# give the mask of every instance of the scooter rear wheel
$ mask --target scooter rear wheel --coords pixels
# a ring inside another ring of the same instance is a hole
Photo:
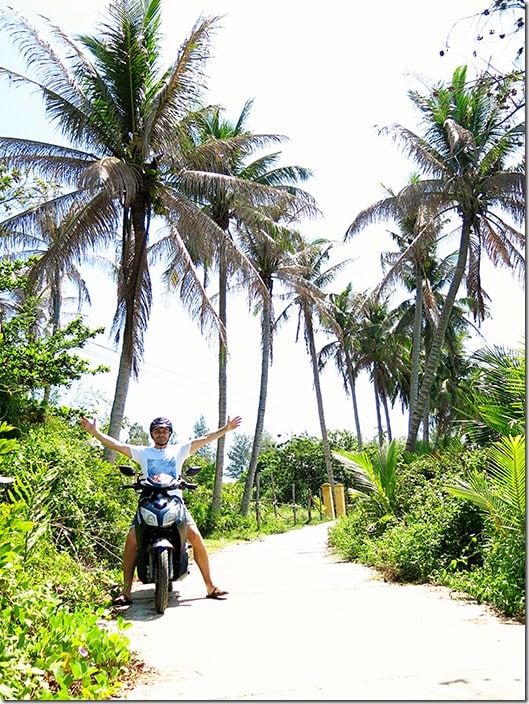
[[[155,606],[157,612],[163,614],[168,604],[169,578],[168,555],[167,550],[157,550],[155,554]]]

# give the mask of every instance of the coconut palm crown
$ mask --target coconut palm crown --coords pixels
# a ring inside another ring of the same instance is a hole
[[[113,324],[116,343],[123,342],[109,431],[118,438],[131,376],[137,376],[143,356],[143,341],[152,305],[152,288],[147,254],[153,218],[162,218],[171,230],[173,246],[180,252],[174,263],[174,278],[182,283],[181,296],[209,332],[223,330],[217,314],[208,298],[189,251],[189,233],[195,233],[202,252],[214,252],[219,239],[225,239],[225,247],[240,268],[252,276],[252,268],[224,232],[188,195],[207,192],[216,181],[225,183],[229,176],[196,168],[197,163],[211,164],[213,151],[217,162],[234,149],[227,139],[197,145],[190,160],[191,135],[196,126],[205,85],[205,65],[209,57],[210,38],[218,20],[217,16],[198,20],[179,49],[173,63],[161,70],[161,0],[113,0],[108,6],[106,19],[97,25],[98,36],[69,37],[58,27],[47,21],[51,42],[39,34],[26,19],[10,8],[0,8],[0,30],[9,35],[27,65],[27,76],[0,66],[0,74],[15,84],[38,90],[44,99],[46,114],[64,136],[67,145],[45,143],[10,137],[0,137],[0,156],[11,167],[29,168],[36,176],[60,182],[67,192],[39,207],[53,210],[58,218],[76,208],[78,216],[56,247],[56,256],[71,260],[97,244],[115,245],[118,268],[117,306]],[[37,221],[35,208],[10,219],[9,225],[19,231],[31,232]]]
[[[428,211],[443,219],[452,216],[451,224],[459,232],[456,263],[423,373],[416,403],[410,413],[408,431],[407,450],[414,450],[418,430],[429,396],[448,324],[461,283],[465,280],[468,298],[472,300],[476,320],[482,320],[486,310],[481,278],[481,262],[485,254],[495,266],[505,266],[521,277],[525,271],[525,234],[521,228],[525,215],[525,170],[523,162],[519,160],[524,141],[525,127],[518,119],[520,103],[515,94],[522,88],[519,74],[498,77],[485,73],[472,80],[467,79],[467,67],[456,68],[450,84],[440,84],[425,95],[410,90],[409,96],[422,114],[423,133],[419,135],[400,125],[383,128],[380,133],[387,133],[401,145],[403,152],[417,163],[423,175],[421,179],[405,187],[393,201],[396,214],[406,208],[406,199],[421,200]],[[351,236],[359,224],[364,225],[378,216],[379,207],[388,208],[387,200],[360,214],[347,230],[345,237]],[[417,251],[417,242],[429,228],[423,228],[408,248],[410,255]],[[401,265],[406,253],[398,260]]]

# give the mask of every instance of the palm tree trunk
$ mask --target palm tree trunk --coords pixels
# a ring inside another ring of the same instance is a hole
[[[429,422],[430,408],[430,403],[428,399],[425,409],[424,414],[422,421],[422,426],[423,430],[422,435],[423,444],[428,445],[430,440]]]
[[[218,404],[218,428],[225,426],[227,418],[227,349],[226,338],[219,334],[219,353],[218,386],[219,393]],[[211,510],[213,516],[220,511],[222,500],[222,488],[224,467],[225,445],[225,435],[217,440],[215,475]],[[219,271],[219,317],[227,335],[227,271],[223,244],[221,248]]]
[[[334,495],[334,486],[335,488],[330,448],[325,420],[317,356],[311,314],[304,310],[305,324],[309,346],[318,411],[323,447],[325,463],[328,481],[331,487],[332,513],[332,518],[335,518]]]
[[[384,393],[382,396],[382,403],[384,410],[387,432],[387,441],[391,443],[392,435],[390,418],[388,402],[387,398]]]
[[[251,458],[242,499],[240,513],[244,516],[248,515],[252,492],[261,445],[263,431],[266,405],[270,359],[271,335],[271,310],[269,301],[263,301],[263,310],[261,323],[262,337],[261,380],[256,426],[254,435]]]
[[[131,206],[130,211],[124,209],[122,234],[123,246],[120,289],[118,296],[118,305],[125,305],[125,318],[119,367],[109,425],[108,434],[118,440],[122,427],[131,374],[138,374],[138,364],[143,348],[143,335],[144,329],[137,321],[136,307],[143,309],[143,314],[147,319],[150,311],[150,301],[143,300],[146,282],[150,285],[146,249],[148,234],[146,223],[148,216],[145,203],[140,196]],[[111,462],[115,460],[115,452],[105,447],[104,458]],[[148,324],[146,319],[141,322],[144,327]]]
[[[378,435],[379,447],[383,447],[383,440],[384,442],[382,424],[380,406],[380,396],[376,379],[376,375],[374,375],[374,386],[375,402],[377,422]]]
[[[415,283],[416,289],[414,319],[413,324],[412,349],[411,358],[410,381],[410,391],[409,412],[412,413],[416,405],[418,392],[419,380],[419,372],[421,345],[422,313],[423,303],[422,280],[421,272],[419,263],[415,261]]]
[[[415,448],[418,431],[427,404],[439,362],[446,332],[455,301],[465,272],[470,236],[471,219],[464,215],[458,257],[452,280],[444,303],[439,322],[434,334],[430,351],[425,366],[422,383],[419,390],[415,408],[410,412],[406,450],[413,452]]]
[[[55,269],[52,274],[51,293],[51,311],[52,333],[55,334],[60,329],[61,319],[62,296],[61,291],[61,275],[59,269]],[[47,406],[51,395],[51,386],[47,385],[44,389],[43,401]]]
[[[355,380],[355,376],[352,362],[349,354],[346,350],[346,361],[347,371],[351,395],[353,404],[353,408],[355,424],[357,439],[358,451],[361,452],[363,447],[362,437],[359,416]]]
[[[115,438],[119,439],[123,419],[131,374],[132,364],[130,357],[126,353],[126,345],[123,343],[120,359],[119,366],[109,424],[108,434]],[[104,459],[112,463],[115,461],[116,453],[115,451],[105,447],[103,455]]]

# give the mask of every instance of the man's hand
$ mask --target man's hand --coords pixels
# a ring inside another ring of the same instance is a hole
[[[234,430],[239,427],[243,419],[239,416],[237,416],[232,419],[228,416],[227,422],[225,428],[226,426],[226,431]]]
[[[93,435],[96,430],[97,430],[96,426],[96,422],[95,420],[91,420],[85,417],[84,417],[80,419],[80,424],[83,429],[90,434]]]

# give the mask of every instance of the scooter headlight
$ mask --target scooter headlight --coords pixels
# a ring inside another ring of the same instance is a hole
[[[157,517],[150,511],[144,507],[140,507],[140,512],[142,521],[147,525],[152,526],[157,526],[158,522]]]
[[[169,505],[166,512],[164,513],[163,518],[162,525],[165,527],[171,525],[176,522],[177,518],[177,506]]]

